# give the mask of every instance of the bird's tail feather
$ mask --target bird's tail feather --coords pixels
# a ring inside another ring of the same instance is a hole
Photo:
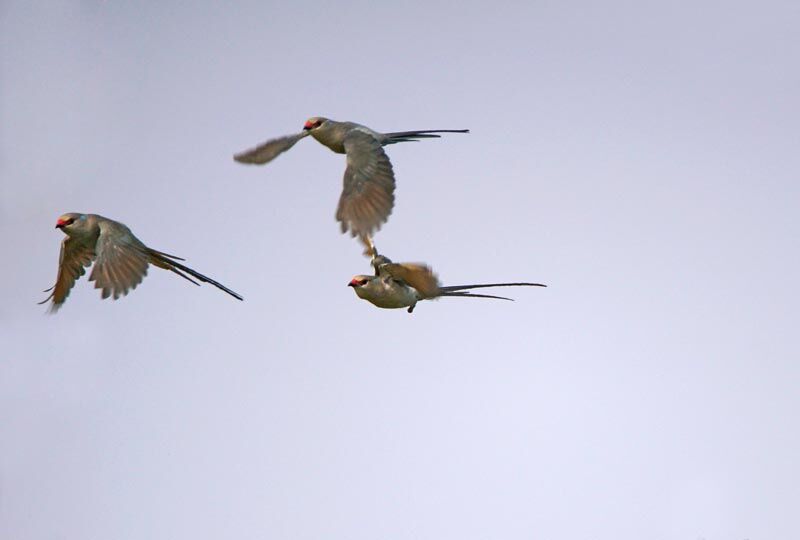
[[[385,134],[386,136],[386,140],[383,144],[392,144],[402,142],[418,142],[419,139],[434,138],[438,138],[442,137],[437,133],[468,133],[469,129],[465,129],[461,130],[420,130],[416,131],[394,132]]]
[[[152,262],[158,266],[161,266],[173,272],[196,285],[200,284],[186,275],[186,273],[202,282],[211,284],[239,300],[243,300],[242,296],[214,280],[186,266],[175,261],[175,259],[184,260],[152,249],[148,249],[148,253],[153,260]]]
[[[185,261],[185,259],[177,256],[172,255],[152,249],[153,248],[148,248],[150,252],[154,253],[172,260]]]
[[[447,292],[461,291],[469,289],[496,287],[525,286],[529,286],[546,287],[546,285],[538,283],[518,282],[512,283],[504,283],[482,284],[447,286],[440,287],[440,290]]]
[[[489,298],[508,300],[513,301],[513,299],[505,297],[472,293],[469,289],[496,287],[527,286],[547,287],[543,284],[523,282],[515,282],[513,283],[474,284],[470,285],[446,286],[439,287],[441,292],[440,296],[455,296],[466,297]]]
[[[438,296],[449,297],[458,297],[479,298],[502,299],[500,300],[514,301],[513,299],[506,297],[492,295],[478,294],[474,294],[468,291],[462,291],[460,292],[443,292]]]

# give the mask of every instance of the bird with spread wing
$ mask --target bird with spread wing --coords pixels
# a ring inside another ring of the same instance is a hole
[[[349,231],[354,236],[371,235],[387,221],[394,204],[395,179],[392,164],[382,147],[391,144],[416,141],[429,138],[440,138],[439,133],[468,133],[468,129],[452,130],[420,130],[399,132],[381,133],[359,124],[351,122],[340,122],[321,117],[313,117],[305,122],[302,132],[270,140],[258,146],[235,155],[234,159],[240,163],[264,165],[291,148],[299,141],[309,135],[334,152],[346,155],[346,167],[343,180],[343,188],[335,215],[343,233]]]
[[[487,298],[514,301],[510,298],[485,294],[472,293],[472,289],[495,287],[528,286],[547,287],[543,284],[523,282],[442,286],[430,267],[420,263],[394,263],[385,256],[379,255],[370,237],[361,237],[367,249],[364,254],[371,256],[373,267],[375,271],[374,275],[355,275],[347,285],[353,288],[358,297],[367,301],[378,307],[388,309],[407,308],[408,313],[412,313],[418,301],[444,297]]]
[[[136,288],[146,275],[149,264],[168,270],[199,286],[198,281],[211,284],[239,300],[244,300],[240,295],[214,280],[178,262],[184,259],[146,247],[124,224],[95,214],[67,213],[57,219],[56,228],[61,229],[66,235],[62,242],[56,284],[45,292],[51,293],[41,304],[45,303],[52,299],[51,311],[55,312],[63,305],[76,281],[85,273],[85,268],[95,263],[88,281],[95,281],[95,287],[102,290],[101,295],[103,299],[113,296],[115,300]]]

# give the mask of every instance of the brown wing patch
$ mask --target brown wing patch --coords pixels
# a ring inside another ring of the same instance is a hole
[[[85,274],[85,268],[91,264],[95,257],[95,253],[91,244],[83,243],[67,235],[62,242],[59,260],[59,267],[55,285],[50,289],[51,293],[40,305],[52,299],[51,312],[57,311],[65,301],[77,280]]]
[[[392,166],[380,143],[370,134],[360,131],[354,130],[344,139],[344,146],[347,157],[347,165],[343,180],[343,189],[335,217],[341,224],[342,233],[350,231],[352,236],[368,236],[378,229],[388,219],[394,204],[395,181]]]
[[[125,295],[142,281],[147,272],[148,258],[144,246],[128,233],[124,235],[104,231],[100,236],[97,245],[97,258],[91,274],[88,280],[95,281],[95,287],[102,290],[101,295],[103,299],[113,296],[114,300]]]
[[[403,281],[418,291],[422,298],[432,298],[441,295],[440,285],[437,277],[429,266],[419,263],[390,263],[380,266],[381,272],[385,272],[394,279]]]

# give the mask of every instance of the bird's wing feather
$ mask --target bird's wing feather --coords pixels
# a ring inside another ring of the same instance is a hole
[[[101,295],[103,299],[113,295],[114,300],[124,296],[141,282],[147,273],[148,260],[147,249],[130,231],[127,227],[119,223],[109,220],[99,223],[100,233],[98,240],[96,252],[97,258],[91,274],[88,280],[95,281],[95,287],[102,290]]]
[[[51,291],[50,295],[39,304],[43,304],[52,299],[52,311],[55,312],[64,303],[75,283],[85,272],[85,268],[91,264],[95,257],[93,242],[87,242],[68,236],[63,239],[59,259],[59,268],[55,285],[45,292]]]
[[[270,140],[258,146],[234,155],[234,160],[241,163],[262,165],[268,163],[277,157],[277,156],[293,147],[298,141],[307,136],[310,132],[306,131]]]
[[[432,298],[440,295],[441,293],[439,282],[437,277],[433,272],[431,268],[426,265],[418,263],[389,263],[380,266],[380,271],[387,274],[391,277],[396,280],[402,281],[417,290],[422,298]]]
[[[391,162],[376,138],[368,133],[358,130],[353,130],[345,138],[343,143],[347,157],[347,166],[344,174],[343,189],[335,218],[341,223],[342,232],[350,231],[353,236],[362,235],[370,235],[386,221],[392,210],[394,202],[395,180]]]

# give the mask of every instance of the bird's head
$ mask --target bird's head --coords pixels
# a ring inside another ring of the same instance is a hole
[[[55,228],[60,229],[67,234],[70,234],[81,229],[86,223],[87,214],[75,213],[67,213],[60,216],[57,221]]]
[[[352,278],[348,284],[348,286],[353,288],[358,297],[363,298],[370,295],[371,288],[369,286],[372,280],[372,276],[361,275],[357,275]]]
[[[328,119],[323,117],[310,117],[305,123],[303,129],[305,131],[310,131],[318,128],[324,125],[328,122]]]
[[[371,279],[371,276],[361,275],[355,275],[348,284],[349,287],[359,288],[364,286],[368,284]]]

